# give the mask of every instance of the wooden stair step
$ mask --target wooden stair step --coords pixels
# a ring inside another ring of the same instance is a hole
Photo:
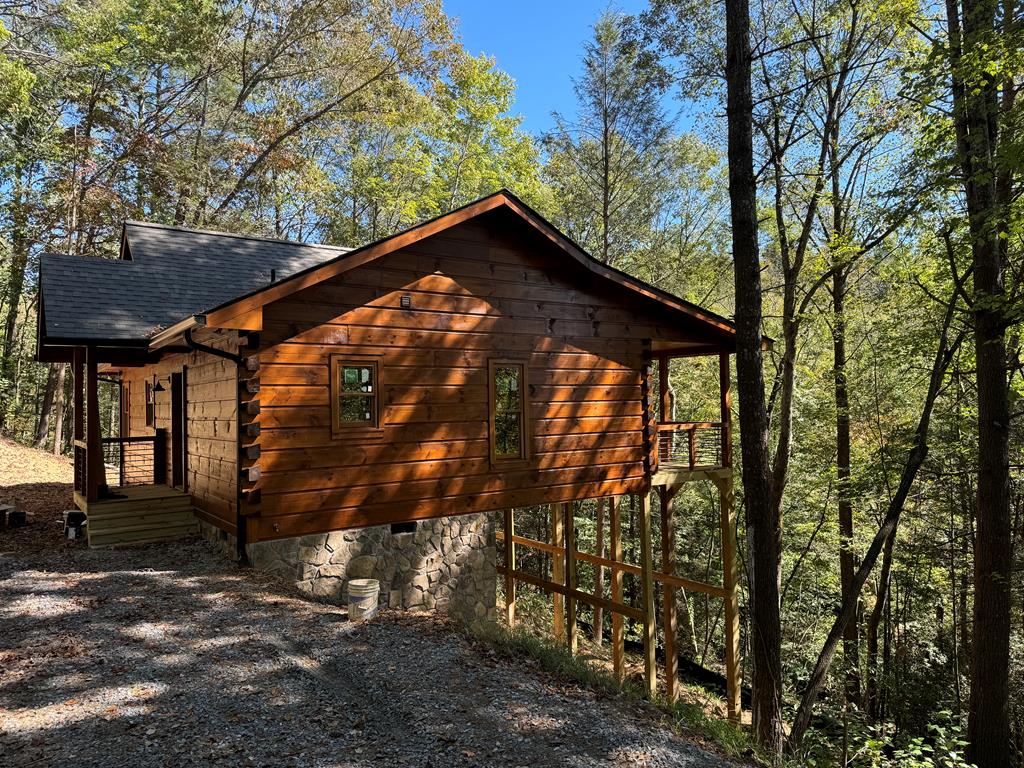
[[[92,530],[88,531],[89,545],[95,547],[126,543],[140,543],[148,541],[176,539],[190,535],[198,531],[198,526],[196,522],[192,522],[170,526],[138,526],[125,528],[96,531]]]
[[[89,504],[89,511],[100,513],[122,509],[191,506],[191,497],[183,495],[156,497],[141,499],[128,498],[124,499],[106,499]]]
[[[101,522],[118,520],[135,517],[151,517],[183,515],[192,513],[192,506],[186,506],[167,508],[139,508],[113,511],[97,512],[91,509],[87,514],[89,521]]]
[[[195,524],[197,520],[190,514],[161,518],[132,518],[102,522],[92,521],[87,525],[92,532],[96,533],[134,529],[157,529],[184,525]]]
[[[157,529],[165,527],[177,527],[197,524],[194,515],[190,514],[186,516],[182,516],[171,520],[137,520],[133,519],[116,521],[110,524],[103,524],[95,525],[90,521],[89,528],[96,533],[115,533],[125,531],[152,529]]]

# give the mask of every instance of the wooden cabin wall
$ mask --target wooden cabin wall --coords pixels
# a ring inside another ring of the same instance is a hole
[[[622,297],[625,291],[596,286],[560,251],[510,238],[498,229],[472,221],[265,307],[260,359],[260,506],[248,532],[251,541],[351,527],[633,492],[643,487],[641,381],[645,339],[695,340]],[[519,358],[527,359],[533,457],[525,468],[497,469],[490,466],[488,431],[488,359]],[[376,438],[334,439],[331,432],[329,361],[331,354],[379,355],[383,431]],[[403,294],[411,297],[412,309],[399,307]]]
[[[171,404],[170,375],[187,366],[188,489],[199,517],[232,534],[236,532],[237,475],[238,471],[237,436],[237,369],[234,362],[203,352],[168,355],[157,364],[139,368],[127,368],[122,371],[122,381],[128,383],[130,406],[129,428],[125,436],[150,435],[159,427],[167,431],[167,479],[171,480]],[[146,426],[145,383],[152,382],[155,374],[166,390],[156,394],[154,427]],[[222,337],[211,334],[197,335],[197,341],[233,352],[237,349],[237,336],[232,333]]]

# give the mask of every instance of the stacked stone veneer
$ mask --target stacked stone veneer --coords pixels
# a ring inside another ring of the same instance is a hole
[[[482,513],[418,521],[413,532],[393,533],[390,524],[255,543],[247,546],[250,561],[255,568],[275,574],[312,596],[338,603],[347,601],[347,581],[354,578],[374,578],[380,582],[380,603],[390,608],[440,610],[466,622],[494,620],[496,612],[496,553],[494,525],[490,515]]]

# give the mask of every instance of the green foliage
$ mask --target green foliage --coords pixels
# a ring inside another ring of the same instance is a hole
[[[937,712],[938,721],[926,726],[925,735],[909,738],[886,735],[881,728],[868,725],[860,718],[855,716],[847,718],[845,739],[848,768],[973,768],[965,757],[966,742],[962,729],[949,712]],[[830,768],[842,766],[834,751],[836,738],[823,738],[822,734],[813,732],[807,741],[805,754],[801,758],[803,765],[815,768]]]
[[[574,84],[579,106],[574,121],[555,113],[556,129],[543,139],[548,156],[545,172],[555,194],[555,219],[570,236],[607,264],[619,265],[628,256],[648,245],[662,201],[662,149],[669,135],[669,126],[659,102],[665,88],[659,72],[644,51],[626,37],[624,16],[608,10],[594,24],[593,38],[583,46],[583,76]]]

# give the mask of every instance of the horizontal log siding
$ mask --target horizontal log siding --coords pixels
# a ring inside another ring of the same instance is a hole
[[[193,503],[200,517],[232,534],[236,532],[237,467],[236,406],[237,371],[234,363],[207,353],[170,354],[155,365],[122,370],[122,379],[130,384],[130,427],[127,436],[152,435],[156,427],[166,429],[168,441],[167,480],[171,481],[171,405],[170,374],[188,366],[187,380],[188,484]],[[145,425],[145,382],[152,382],[155,374],[166,390],[156,394],[155,427]],[[205,333],[197,335],[197,341],[234,352],[238,341],[233,333],[221,336]]]
[[[644,339],[656,338],[686,344],[701,340],[623,299],[625,293],[594,285],[594,280],[544,245],[519,243],[473,222],[455,229],[265,307],[260,360],[259,514],[250,521],[250,539],[261,540],[373,524],[633,492],[643,487],[642,424],[640,382]],[[494,357],[527,359],[532,440],[529,466],[494,470],[489,459],[487,362]],[[359,439],[332,439],[328,361],[331,354],[380,355],[381,434]],[[400,309],[400,296],[411,296],[412,310]]]

